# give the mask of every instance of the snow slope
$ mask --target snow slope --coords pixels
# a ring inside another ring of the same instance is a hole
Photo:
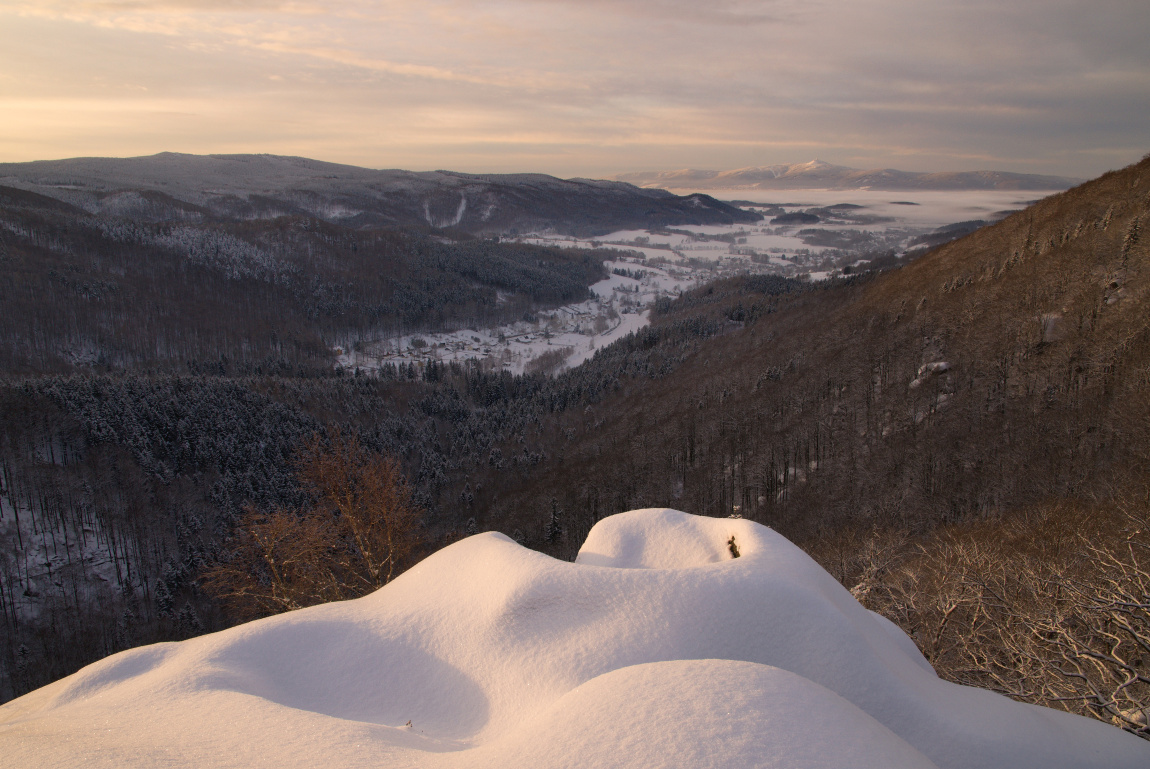
[[[604,519],[592,530],[574,565],[525,549],[498,533],[479,534],[439,551],[372,596],[286,614],[177,644],[161,644],[120,653],[0,708],[0,750],[5,766],[424,767],[955,767],[1150,767],[1150,744],[1104,724],[940,681],[903,632],[860,606],[833,578],[777,533],[747,520],[701,518],[670,510],[639,510]],[[742,557],[733,560],[727,547],[732,535]]]

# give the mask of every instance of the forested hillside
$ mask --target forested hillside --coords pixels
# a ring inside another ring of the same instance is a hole
[[[736,326],[727,316],[700,314],[659,323],[600,351],[590,362],[557,377],[485,372],[475,365],[385,366],[377,376],[355,376],[327,367],[227,376],[211,365],[181,375],[127,373],[26,378],[8,382],[0,391],[5,418],[0,446],[4,508],[3,592],[0,596],[7,629],[5,653],[13,694],[37,686],[126,645],[181,636],[229,623],[196,586],[196,574],[221,552],[246,503],[264,507],[298,504],[302,498],[292,458],[310,436],[330,424],[357,436],[366,448],[398,457],[426,514],[422,524],[429,549],[484,526],[500,527],[486,511],[495,498],[534,476],[555,449],[556,414],[577,414],[632,382],[668,376],[692,351]],[[764,276],[736,283],[743,313],[753,317],[769,311],[782,296],[819,289],[799,281]],[[507,520],[506,532],[523,541],[539,543],[533,523]],[[608,514],[605,506],[588,512],[593,516]]]
[[[421,172],[378,170],[301,158],[270,155],[198,155],[162,153],[151,156],[128,158],[81,158],[23,163],[0,163],[0,183],[60,200],[94,214],[146,221],[197,221],[206,217],[237,221],[303,216],[354,229],[386,227],[441,229],[478,235],[513,232],[552,231],[581,236],[601,235],[620,230],[690,224],[726,224],[758,221],[762,217],[702,194],[679,196],[661,189],[643,189],[623,182],[582,179],[565,180],[542,174],[469,174],[446,171]]]
[[[705,317],[726,318],[732,331],[700,347],[669,377],[628,382],[620,394],[565,422],[577,437],[562,446],[564,462],[542,470],[537,485],[522,486],[491,509],[496,521],[537,509],[554,493],[566,510],[585,510],[598,504],[620,509],[667,504],[713,515],[741,514],[770,524],[792,537],[809,537],[822,527],[875,522],[921,529],[1051,497],[1103,494],[1143,473],[1150,450],[1150,326],[1147,245],[1141,233],[1150,203],[1150,162],[1146,162],[1057,196],[929,254],[890,274],[794,295],[767,315],[749,311],[743,285],[712,285],[670,305],[654,329]]]
[[[7,279],[0,287],[0,371],[16,374],[73,370],[77,366],[100,371],[182,367],[189,361],[225,371],[259,372],[332,365],[334,345],[349,346],[364,335],[493,325],[518,318],[531,309],[582,300],[589,295],[588,286],[603,277],[606,251],[566,250],[393,229],[352,229],[304,216],[246,221],[161,222],[94,215],[55,200],[20,190],[0,187],[0,259]]]

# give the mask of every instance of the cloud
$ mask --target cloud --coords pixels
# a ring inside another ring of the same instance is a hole
[[[805,3],[792,0],[713,0],[703,3],[692,0],[523,0],[544,4],[576,6],[590,9],[599,14],[618,14],[658,21],[676,20],[715,25],[780,23],[824,4],[821,0],[811,0]]]
[[[3,5],[19,12],[39,15],[60,14],[71,12],[76,14],[141,13],[200,11],[229,12],[275,11],[285,13],[307,13],[312,14],[330,12],[335,3],[282,2],[277,0],[39,0],[33,3],[22,0],[10,0]]]
[[[248,104],[292,127],[296,155],[337,148],[341,159],[397,165],[402,157],[441,157],[435,168],[484,157],[489,165],[553,158],[538,169],[590,174],[627,170],[593,165],[608,162],[673,167],[725,164],[743,166],[799,160],[809,150],[838,163],[865,156],[884,166],[900,159],[968,169],[981,158],[999,158],[1017,168],[1087,176],[1150,139],[1150,118],[1138,106],[1150,102],[1150,19],[1141,2],[1102,0],[1087,7],[1075,0],[971,0],[950,5],[905,0],[773,0],[486,0],[365,0],[280,2],[211,0],[0,0],[0,86],[7,94],[69,99],[79,91],[94,98],[189,99],[221,102],[197,147],[246,140],[258,152],[261,123]],[[0,129],[0,147],[43,146],[23,125],[36,110],[24,103]],[[125,121],[125,142],[145,133]],[[459,121],[449,132],[435,128],[447,119]],[[74,154],[62,138],[57,155]],[[363,119],[383,121],[375,127],[354,124]],[[395,163],[385,159],[387,145],[395,148]]]

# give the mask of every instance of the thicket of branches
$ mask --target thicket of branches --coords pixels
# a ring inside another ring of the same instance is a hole
[[[200,575],[201,588],[221,602],[232,619],[247,620],[330,601],[361,597],[383,586],[410,565],[421,543],[420,512],[395,459],[366,450],[356,438],[335,429],[323,436],[314,433],[297,455],[296,464],[300,482],[309,499],[302,507],[275,507],[265,510],[249,505],[219,556]]]
[[[1103,505],[1052,503],[1009,518],[962,526],[952,526],[912,545],[904,532],[872,532],[848,558],[855,597],[907,630],[941,677],[964,684],[989,688],[1017,699],[1099,718],[1150,740],[1150,499],[1125,499]],[[833,564],[836,556],[825,549],[822,556]],[[838,543],[847,551],[852,543],[846,537]]]

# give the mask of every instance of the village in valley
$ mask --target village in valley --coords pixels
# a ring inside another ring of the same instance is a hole
[[[764,214],[758,225],[683,225],[661,229],[620,231],[596,238],[578,238],[546,232],[504,237],[519,242],[566,248],[605,248],[617,251],[619,256],[604,263],[608,277],[590,286],[593,297],[581,302],[526,314],[514,323],[492,328],[466,328],[440,333],[414,333],[366,338],[335,350],[343,370],[370,373],[386,365],[414,365],[419,371],[432,362],[473,362],[482,368],[513,373],[555,373],[581,364],[601,348],[649,324],[651,307],[659,297],[674,297],[706,282],[735,275],[770,274],[815,281],[866,269],[877,259],[889,262],[923,252],[935,234],[958,225],[977,226],[998,219],[1028,201],[1029,192],[916,193],[915,200],[892,200],[892,192],[807,190],[801,202],[732,201],[743,208]],[[755,198],[752,190],[737,193]]]
[[[658,250],[634,243],[613,260],[603,263],[610,276],[590,286],[593,297],[585,301],[529,314],[512,324],[488,329],[469,328],[446,333],[411,334],[359,344],[348,350],[337,348],[340,366],[367,372],[388,364],[414,364],[420,369],[429,363],[473,360],[485,369],[502,369],[516,374],[537,372],[552,373],[577,365],[593,356],[597,350],[647,325],[651,306],[658,297],[672,297],[714,278],[757,272],[780,272],[769,265],[752,262],[749,257],[718,253],[705,262],[662,256],[648,257],[645,252]],[[553,240],[541,237],[532,239],[557,245]],[[566,240],[561,245],[571,246],[577,244]],[[623,249],[621,244],[608,244]]]

